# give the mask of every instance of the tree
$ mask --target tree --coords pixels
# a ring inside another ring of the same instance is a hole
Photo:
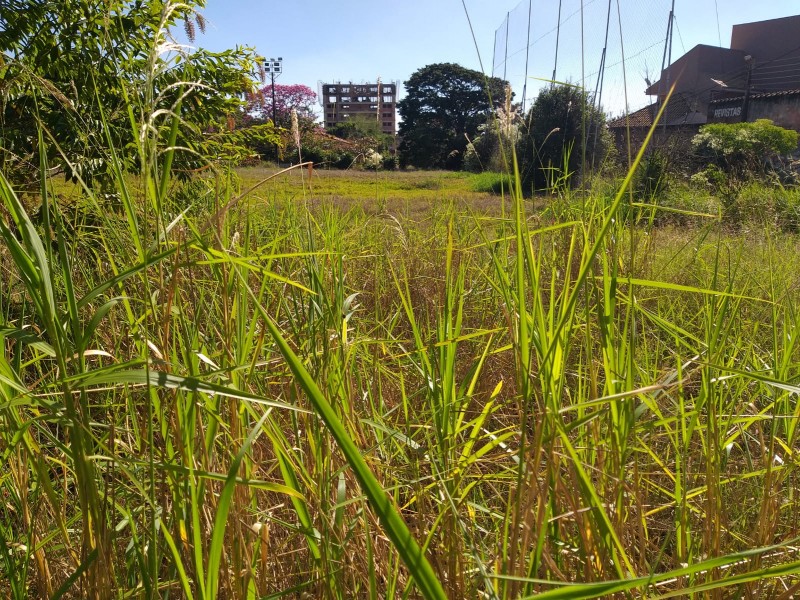
[[[386,153],[391,151],[394,141],[394,136],[384,133],[380,125],[374,117],[363,115],[357,115],[344,122],[335,124],[326,129],[327,133],[342,139],[352,141],[365,152],[369,149],[379,153]]]
[[[242,48],[216,53],[203,50],[190,51],[174,42],[169,29],[182,22],[191,40],[206,24],[198,12],[205,0],[176,1],[168,0],[5,0],[0,3],[0,168],[18,181],[32,182],[38,175],[38,134],[43,131],[49,164],[65,171],[68,177],[103,175],[109,169],[109,141],[127,168],[135,168],[142,159],[142,144],[155,136],[189,151],[177,153],[176,165],[183,161],[187,169],[199,165],[198,155],[207,154],[208,144],[218,144],[227,129],[225,117],[234,113],[240,104],[238,97],[252,88],[257,59],[252,49]],[[179,123],[174,140],[169,139],[173,123]]]
[[[466,137],[474,138],[480,125],[486,122],[494,108],[501,106],[504,101],[506,82],[498,78],[485,77],[482,73],[452,63],[442,63],[429,65],[416,71],[405,83],[406,97],[397,104],[402,120],[398,131],[402,139],[399,150],[401,164],[425,168],[461,169],[468,142]]]
[[[297,112],[298,118],[310,121],[314,121],[316,117],[314,110],[317,94],[307,86],[299,84],[287,85],[276,84],[274,89],[276,126],[290,127],[292,109]],[[265,123],[273,118],[273,85],[269,84],[247,95],[246,113],[255,123]]]
[[[609,135],[605,126],[605,116],[601,109],[593,105],[591,95],[581,88],[570,84],[563,84],[545,88],[540,92],[526,116],[517,150],[524,190],[548,189],[560,184],[569,185],[574,183],[576,174],[582,174],[587,169],[600,164],[605,157],[610,145]]]
[[[343,139],[352,140],[368,138],[372,138],[376,139],[383,135],[388,135],[383,133],[380,125],[373,116],[360,115],[356,115],[340,123],[334,124],[326,128],[327,133]]]

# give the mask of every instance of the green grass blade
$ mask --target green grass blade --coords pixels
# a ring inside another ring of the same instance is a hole
[[[227,479],[219,496],[208,554],[207,566],[206,593],[209,600],[214,600],[217,596],[222,553],[228,516],[236,484],[238,472],[244,458],[249,449],[262,431],[262,427],[271,413],[268,409],[252,430],[242,445],[230,466]]]
[[[430,564],[394,505],[364,460],[358,448],[349,436],[344,426],[308,371],[286,341],[277,326],[260,304],[256,303],[270,333],[298,383],[306,393],[315,410],[327,427],[352,469],[371,505],[375,511],[387,535],[408,569],[423,596],[429,600],[445,600],[446,596],[443,589]]]

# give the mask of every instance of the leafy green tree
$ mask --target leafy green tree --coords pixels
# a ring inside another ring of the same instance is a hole
[[[354,142],[365,151],[368,149],[381,153],[386,153],[390,151],[394,142],[394,136],[384,133],[376,119],[366,116],[356,116],[342,123],[335,124],[325,130],[329,134],[345,140],[349,140]]]
[[[415,72],[405,83],[406,95],[397,105],[402,121],[398,130],[402,139],[399,149],[400,165],[427,168],[461,169],[469,138],[475,137],[479,127],[487,121],[494,109],[501,107],[505,96],[506,82],[498,78],[488,78],[481,73],[453,63],[440,63],[426,66]]]
[[[379,138],[382,134],[381,127],[375,118],[357,115],[345,121],[326,128],[327,133],[343,139],[348,139]]]
[[[30,183],[36,175],[38,159],[38,130],[43,127],[51,166],[63,169],[68,177],[100,175],[107,170],[109,141],[118,151],[127,168],[136,168],[144,138],[155,134],[169,137],[173,122],[181,123],[173,144],[186,150],[177,154],[176,165],[191,169],[199,164],[198,156],[221,144],[229,116],[242,104],[237,98],[250,89],[257,69],[256,55],[244,47],[214,54],[205,50],[190,51],[176,43],[169,30],[182,23],[190,39],[206,25],[197,11],[204,6],[204,0],[180,2],[153,0],[4,0],[0,7],[0,169]]]
[[[556,185],[571,185],[575,180],[575,175],[582,175],[583,171],[602,162],[610,146],[610,139],[605,126],[605,117],[600,108],[593,106],[591,95],[579,87],[567,83],[543,89],[537,97],[526,116],[517,148],[523,187],[527,190],[551,188]]]

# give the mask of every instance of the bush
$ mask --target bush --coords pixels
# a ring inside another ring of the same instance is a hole
[[[610,137],[606,127],[604,113],[593,105],[591,95],[581,88],[566,84],[552,87],[541,91],[525,118],[517,147],[523,188],[530,191],[552,188],[561,185],[574,185],[576,175],[581,175],[587,167],[598,166],[603,162],[610,146]],[[586,165],[581,164],[585,153]]]
[[[796,233],[800,231],[800,190],[753,181],[741,188],[733,206],[733,213],[737,218],[739,222],[749,222],[761,225],[773,225],[785,231]]]
[[[377,171],[379,169],[383,166],[384,157],[380,154],[374,150],[370,148],[363,155],[363,165],[365,169],[369,170],[373,170]]]
[[[634,192],[637,199],[641,201],[648,202],[656,201],[662,197],[668,188],[669,178],[669,161],[666,153],[657,149],[648,153],[635,175],[634,186]]]
[[[383,166],[382,164],[384,170],[398,170],[398,163],[397,156],[392,154],[386,154],[383,158]]]
[[[762,119],[754,122],[738,123],[716,123],[703,126],[692,141],[696,157],[705,163],[714,165],[730,176],[746,179],[760,173],[770,170],[771,159],[778,156],[787,155],[797,150],[798,140],[798,132],[778,127],[770,120]]]
[[[472,190],[476,192],[499,194],[503,193],[508,194],[511,187],[512,179],[510,175],[505,173],[486,172],[473,175]]]
[[[494,169],[491,165],[493,158],[499,154],[500,144],[500,139],[495,127],[489,122],[478,127],[478,136],[468,144],[464,154],[463,169],[473,173],[480,173],[484,171]]]
[[[478,135],[467,146],[464,157],[464,169],[476,173],[484,171],[504,172],[510,170],[510,164],[512,153],[520,139],[522,127],[522,116],[518,111],[518,107],[512,103],[513,95],[509,86],[506,90],[505,102],[503,107],[497,108],[492,118],[478,128]]]
[[[777,222],[781,229],[794,233],[800,233],[800,189],[781,189],[782,193],[777,196],[775,204],[775,209]]]

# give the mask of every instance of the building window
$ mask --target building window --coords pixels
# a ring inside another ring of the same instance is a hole
[[[393,96],[391,95],[384,95],[383,98],[383,102],[385,103],[389,103],[393,102]]]
[[[328,101],[330,102],[328,103],[335,103],[337,100],[336,96],[330,96]]]
[[[349,87],[342,87],[341,91],[343,92],[341,93],[349,93],[350,89]]]
[[[376,93],[378,90],[377,86],[373,86],[368,90],[371,92]]]
[[[382,108],[389,109],[393,108],[391,103],[384,103]]]

